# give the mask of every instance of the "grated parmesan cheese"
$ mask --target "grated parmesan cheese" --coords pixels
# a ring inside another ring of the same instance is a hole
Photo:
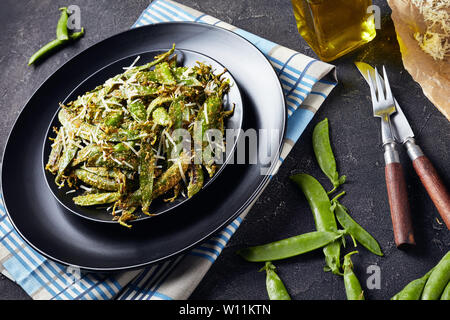
[[[419,31],[414,34],[414,37],[423,51],[431,56],[435,60],[443,60],[445,57],[450,55],[450,45],[449,41],[450,33],[450,0],[412,0],[412,2],[419,10],[422,15],[424,20],[427,25],[427,30],[422,35]]]

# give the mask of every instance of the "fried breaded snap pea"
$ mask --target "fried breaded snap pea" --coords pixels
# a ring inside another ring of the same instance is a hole
[[[229,80],[213,73],[212,68],[201,63],[191,67],[177,67],[174,45],[170,50],[158,56],[152,61],[140,66],[135,66],[137,59],[124,72],[109,79],[103,84],[62,106],[57,116],[62,126],[54,129],[56,136],[53,141],[46,169],[56,176],[55,182],[62,187],[66,181],[68,186],[86,192],[73,198],[76,205],[85,206],[111,204],[113,219],[128,227],[127,222],[140,215],[140,208],[144,214],[152,215],[151,203],[160,196],[165,201],[173,201],[181,194],[191,197],[202,189],[204,181],[204,167],[212,177],[215,172],[215,163],[208,160],[192,161],[190,146],[182,148],[185,137],[176,135],[177,130],[188,133],[192,132],[195,120],[202,120],[199,139],[201,147],[208,148],[208,153],[217,153],[217,149],[205,143],[207,130],[216,129],[223,133],[223,118],[232,115],[233,110],[224,110],[223,99],[229,88]]]

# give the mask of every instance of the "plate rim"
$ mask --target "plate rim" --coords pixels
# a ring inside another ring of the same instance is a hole
[[[265,175],[265,176],[254,190],[249,198],[231,215],[218,226],[199,239],[185,246],[181,249],[165,256],[154,260],[136,264],[118,267],[104,268],[106,267],[89,267],[77,265],[52,256],[36,246],[26,237],[23,234],[17,226],[8,209],[3,186],[4,182],[3,177],[4,162],[6,150],[10,143],[11,136],[26,107],[43,85],[53,77],[56,73],[61,71],[70,62],[94,47],[113,38],[129,32],[146,28],[150,29],[155,26],[164,25],[192,25],[209,29],[213,29],[227,33],[244,41],[258,53],[268,65],[275,78],[277,79],[278,89],[283,106],[282,128],[283,132],[280,136],[278,149],[275,155],[279,156],[284,145],[283,142],[286,134],[287,120],[286,98],[283,92],[281,82],[272,65],[269,60],[262,51],[247,39],[240,35],[230,30],[213,25],[187,21],[180,21],[178,22],[163,22],[136,27],[125,30],[112,35],[93,44],[75,55],[65,62],[56,70],[46,77],[33,92],[22,107],[10,130],[5,144],[3,148],[2,161],[0,172],[0,188],[5,210],[11,224],[16,232],[20,235],[24,242],[42,255],[50,260],[66,266],[70,266],[78,268],[85,271],[96,272],[107,272],[132,270],[155,264],[163,261],[168,260],[185,252],[207,239],[222,229],[246,210],[252,202],[256,200],[262,191],[267,185],[270,177],[274,172],[278,162],[277,160],[272,163],[269,170],[270,174]]]

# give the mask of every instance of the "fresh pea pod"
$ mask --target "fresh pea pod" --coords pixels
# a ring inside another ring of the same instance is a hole
[[[122,195],[118,192],[115,192],[111,193],[105,193],[91,194],[79,196],[73,198],[74,203],[81,206],[89,206],[105,204],[115,202],[119,200],[121,196]]]
[[[341,204],[336,200],[332,200],[332,208],[339,223],[342,227],[362,245],[371,252],[379,256],[383,256],[381,249],[377,241],[363,228],[355,221],[352,218],[348,213],[348,210]]]
[[[270,300],[291,300],[291,298],[287,291],[286,287],[280,278],[275,272],[276,268],[271,262],[266,262],[264,267],[259,270],[262,271],[266,270],[266,287],[268,295]]]
[[[82,28],[80,32],[76,32],[72,34],[69,36],[69,40],[62,40],[56,39],[51,41],[42,47],[35,53],[31,56],[28,62],[29,66],[35,63],[55,50],[55,49],[60,48],[71,40],[73,41],[78,39],[82,37],[84,34],[84,28]]]
[[[440,298],[440,300],[444,300],[449,301],[450,299],[450,281],[445,288],[443,293],[442,294]]]
[[[445,288],[450,280],[450,250],[445,255],[434,268],[430,275],[430,276],[424,287],[421,299],[424,300],[438,300],[443,292]]]
[[[322,231],[337,232],[337,225],[334,214],[331,210],[331,202],[326,192],[319,182],[313,177],[307,174],[297,174],[290,177],[290,179],[296,183],[302,190],[308,202],[313,213],[313,214],[317,231]],[[329,267],[334,274],[341,274],[340,269],[340,253],[341,245],[340,241],[335,241],[327,245],[323,250],[327,266]]]
[[[67,40],[69,39],[68,32],[67,24],[68,18],[68,14],[67,7],[64,7],[59,9],[61,12],[61,14],[57,24],[56,33],[57,39],[60,40]]]
[[[326,118],[318,123],[313,130],[312,141],[314,152],[319,166],[326,176],[329,178],[333,185],[333,189],[327,193],[332,193],[338,187],[345,182],[346,176],[339,177],[336,167],[336,163],[334,155],[331,146],[329,134],[329,128],[328,119]]]
[[[423,290],[428,279],[433,269],[429,270],[424,276],[418,279],[414,280],[409,283],[400,291],[391,298],[391,300],[420,300],[422,295]]]
[[[236,252],[246,260],[252,262],[261,262],[278,260],[288,258],[318,249],[323,247],[342,237],[343,233],[341,232],[314,231],[273,242],[267,244],[245,248]]]
[[[358,251],[353,251],[344,256],[344,261],[343,265],[344,273],[343,275],[346,294],[348,300],[364,300],[363,290],[362,289],[360,283],[353,270],[353,264],[350,257],[354,254],[358,253]]]

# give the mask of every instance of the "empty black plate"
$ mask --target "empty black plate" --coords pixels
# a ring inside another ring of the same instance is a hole
[[[269,180],[264,165],[258,162],[256,153],[249,155],[247,161],[254,164],[229,164],[211,185],[196,197],[166,214],[137,223],[130,230],[119,225],[91,221],[70,213],[53,197],[46,184],[42,168],[42,149],[48,126],[55,113],[55,105],[64,100],[78,84],[98,70],[120,59],[162,48],[168,48],[175,42],[179,49],[196,51],[212,58],[228,69],[239,86],[245,107],[243,129],[251,129],[257,132],[261,129],[278,130],[280,137],[271,143],[274,151],[270,158],[272,168],[278,159],[285,130],[286,118],[285,102],[280,82],[274,70],[264,55],[248,41],[236,34],[221,28],[202,24],[178,23],[164,23],[137,28],[113,36],[92,46],[69,61],[46,80],[25,105],[12,130],[5,148],[1,172],[3,197],[10,220],[18,232],[32,247],[45,256],[61,263],[97,271],[119,270],[140,267],[172,257],[201,242],[223,228],[247,208]],[[257,150],[267,143],[267,139],[259,139],[255,142]]]
[[[112,220],[111,210],[97,208],[103,206],[82,207],[77,205],[72,201],[73,197],[82,194],[83,189],[75,193],[66,193],[72,189],[67,186],[59,188],[54,181],[55,177],[48,171],[44,169],[47,162],[51,149],[51,141],[49,137],[54,138],[55,134],[52,128],[61,126],[57,115],[60,109],[56,104],[55,107],[56,112],[49,125],[46,136],[43,142],[42,167],[48,186],[57,200],[71,212],[85,218],[92,220],[109,223],[118,223]],[[139,55],[139,61],[137,65],[143,64],[153,60],[155,56],[167,51],[169,48],[163,50],[153,50],[123,58],[102,68],[91,75],[75,88],[62,102],[64,104],[75,99],[79,96],[102,84],[108,79],[118,74],[123,72],[123,68],[132,64]],[[229,79],[231,84],[229,92],[224,96],[224,109],[229,110],[234,106],[234,111],[233,115],[225,120],[225,128],[236,130],[239,134],[242,127],[243,115],[243,109],[242,98],[235,80],[228,71],[224,73],[223,78]],[[182,50],[176,49],[178,65],[189,66],[195,66],[197,61],[211,66],[216,74],[223,72],[224,66],[209,57],[190,50]],[[150,208],[153,216],[144,215],[139,209],[135,214],[139,217],[132,222],[135,223],[165,213],[191,199],[186,197],[180,196],[172,202],[165,202],[160,198],[154,200]],[[239,135],[237,135],[235,143],[226,146],[230,149],[223,156],[223,163],[218,165],[218,169],[213,177],[209,178],[205,174],[205,183],[202,191],[214,181],[223,170],[230,159],[233,155],[233,151],[238,141]]]

